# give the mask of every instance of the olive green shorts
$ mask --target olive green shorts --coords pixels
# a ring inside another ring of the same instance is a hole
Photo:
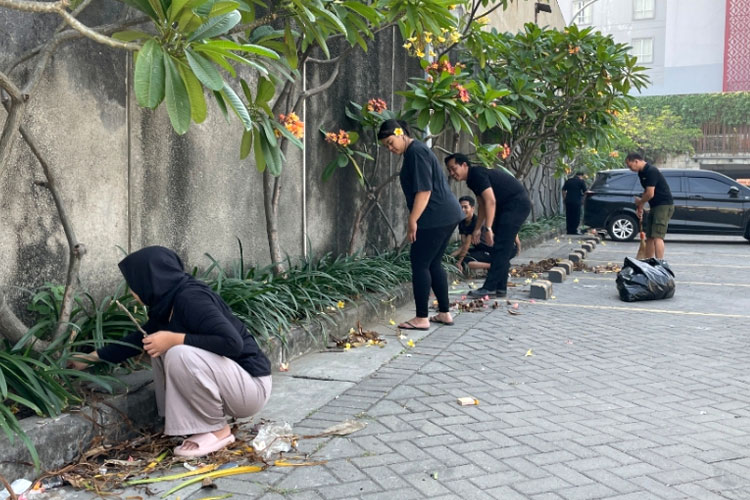
[[[674,205],[660,205],[650,209],[650,211],[644,215],[643,224],[644,222],[644,229],[647,238],[655,238],[664,239],[667,232],[668,224],[674,212]]]

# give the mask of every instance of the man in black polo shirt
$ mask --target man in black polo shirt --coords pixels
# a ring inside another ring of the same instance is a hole
[[[479,166],[471,166],[468,157],[460,153],[454,153],[445,158],[445,163],[451,177],[457,181],[464,181],[477,197],[479,208],[473,236],[474,244],[479,243],[482,235],[482,228],[486,225],[484,237],[485,243],[493,248],[491,266],[484,284],[480,289],[471,291],[469,295],[473,297],[495,296],[502,297],[507,296],[507,285],[510,260],[514,254],[514,240],[521,226],[530,213],[531,203],[523,185],[511,175],[499,170],[492,170]]]
[[[640,154],[630,153],[626,158],[625,163],[630,170],[637,173],[644,191],[640,197],[635,197],[636,212],[643,222],[643,229],[646,233],[646,258],[654,257],[660,260],[664,258],[665,247],[664,241],[669,221],[674,212],[674,204],[671,191],[664,177],[659,170],[646,162]],[[646,202],[648,202],[650,209],[644,218],[643,209]]]
[[[567,234],[579,234],[578,227],[580,223],[581,213],[581,209],[584,197],[587,187],[583,179],[583,172],[577,172],[574,177],[567,179],[562,188],[562,193],[565,204]]]

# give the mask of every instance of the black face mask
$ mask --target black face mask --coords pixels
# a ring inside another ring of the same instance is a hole
[[[152,246],[144,248],[132,253],[123,259],[118,265],[130,289],[137,294],[143,303],[149,307],[149,318],[164,321],[168,320],[176,292],[191,278],[183,269],[183,263],[174,251],[160,246]]]

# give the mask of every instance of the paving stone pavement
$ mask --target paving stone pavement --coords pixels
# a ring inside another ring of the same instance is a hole
[[[351,417],[368,422],[366,428],[347,437],[300,440],[300,449],[326,464],[295,468],[274,467],[257,474],[215,480],[219,490],[184,490],[182,498],[200,498],[231,493],[233,498],[290,499],[383,499],[440,498],[565,500],[606,499],[750,499],[750,340],[747,335],[750,318],[750,247],[744,239],[669,235],[667,259],[677,276],[677,292],[671,300],[628,304],[618,299],[613,274],[575,272],[563,283],[554,285],[554,300],[529,302],[522,279],[509,295],[521,314],[512,315],[503,301],[497,309],[457,315],[454,325],[431,329],[429,334],[363,379],[346,385],[338,395],[294,426],[298,434],[312,434]],[[637,243],[604,242],[585,259],[588,265],[617,262],[636,253]],[[523,260],[567,255],[567,236],[526,253]],[[465,395],[479,399],[478,406],[458,406],[456,399]]]

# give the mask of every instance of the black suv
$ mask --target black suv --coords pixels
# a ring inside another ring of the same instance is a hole
[[[750,240],[750,189],[723,175],[713,171],[684,169],[660,169],[670,187],[674,199],[675,211],[668,227],[668,233],[740,235]],[[605,229],[613,240],[624,241],[633,239],[639,231],[638,221],[635,210],[634,196],[640,195],[643,191],[637,175],[626,168],[598,172],[595,181],[585,195],[584,224],[592,228]]]

